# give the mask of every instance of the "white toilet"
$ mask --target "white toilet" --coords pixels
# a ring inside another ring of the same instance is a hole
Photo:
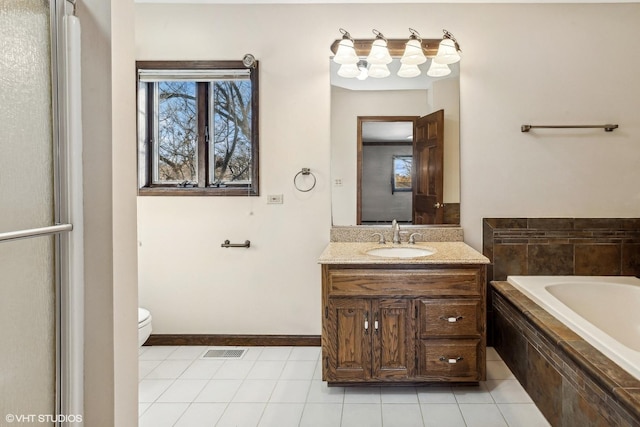
[[[152,331],[152,317],[149,311],[143,308],[138,308],[138,341],[139,347],[143,345],[149,337]]]

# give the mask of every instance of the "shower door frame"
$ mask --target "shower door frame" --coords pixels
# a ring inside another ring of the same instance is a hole
[[[74,244],[72,234],[73,226],[70,220],[74,210],[70,187],[72,177],[69,159],[68,99],[66,50],[63,18],[67,13],[75,13],[75,3],[70,0],[49,0],[51,95],[53,182],[53,225],[38,228],[0,233],[0,242],[54,235],[54,267],[53,278],[55,289],[55,389],[54,406],[55,426],[69,425],[69,421],[75,426],[82,426],[84,385],[83,380],[83,327],[84,319],[82,283],[80,287],[70,284],[73,277],[72,262],[83,262],[82,256],[73,260],[71,256]],[[81,231],[75,242],[75,252],[82,252]],[[81,175],[72,179],[82,179]],[[81,220],[81,210],[78,216]]]

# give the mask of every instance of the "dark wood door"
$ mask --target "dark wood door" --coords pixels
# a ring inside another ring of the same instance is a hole
[[[443,196],[444,128],[444,110],[439,110],[417,120],[414,146],[413,151],[414,178],[413,193],[413,224],[442,224],[444,219]]]
[[[415,355],[413,311],[412,300],[402,299],[381,299],[372,301],[373,323],[372,347],[373,357],[373,377],[381,379],[405,379],[414,376]]]
[[[356,298],[329,298],[328,305],[327,331],[328,337],[326,344],[326,381],[347,382],[357,380],[366,380],[371,378],[371,330],[373,326],[371,319],[371,305],[369,300]]]

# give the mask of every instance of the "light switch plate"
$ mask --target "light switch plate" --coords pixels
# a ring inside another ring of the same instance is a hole
[[[283,195],[281,194],[276,194],[274,195],[268,195],[267,198],[267,204],[283,204]]]

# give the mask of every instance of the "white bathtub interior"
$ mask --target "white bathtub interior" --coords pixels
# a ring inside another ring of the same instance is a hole
[[[640,279],[626,276],[508,276],[507,281],[540,306],[553,315],[593,346],[635,377],[640,380]]]

